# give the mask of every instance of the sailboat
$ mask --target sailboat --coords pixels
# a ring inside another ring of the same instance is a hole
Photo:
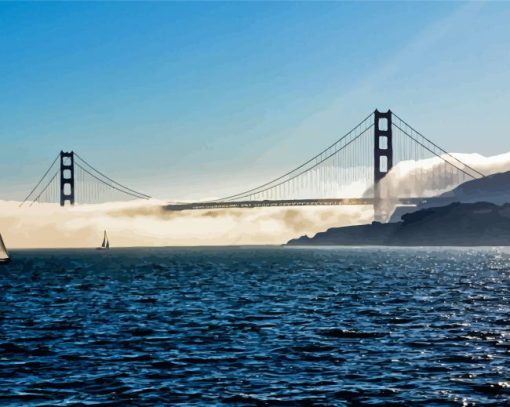
[[[109,242],[106,230],[104,232],[104,236],[103,241],[100,247],[97,247],[98,250],[108,250],[110,246],[109,247]]]
[[[0,233],[0,264],[7,264],[10,262],[10,258],[2,237]]]

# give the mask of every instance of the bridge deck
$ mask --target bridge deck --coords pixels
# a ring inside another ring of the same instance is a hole
[[[329,199],[310,199],[288,200],[236,201],[206,202],[181,203],[177,204],[167,204],[166,209],[175,211],[190,210],[221,209],[236,208],[278,207],[311,206],[331,206],[364,205],[371,206],[376,203],[376,199],[372,198],[331,198]],[[439,204],[443,201],[446,201],[446,198],[422,198],[410,197],[408,198],[398,198],[389,200],[392,204],[403,205],[416,205],[420,203],[433,201]],[[380,202],[385,200],[378,200]]]

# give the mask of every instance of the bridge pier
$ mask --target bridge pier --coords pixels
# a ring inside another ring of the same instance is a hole
[[[385,203],[383,186],[381,182],[393,166],[392,113],[390,109],[386,112],[380,112],[375,109],[374,114],[374,202],[373,206],[374,212],[374,221],[385,222],[392,215],[387,212],[391,210]]]
[[[68,202],[72,205],[74,205],[75,201],[74,157],[74,151],[68,152],[61,151],[60,154],[60,206],[65,206],[65,203]]]
[[[391,206],[388,206],[386,201],[382,199],[378,199],[374,201],[373,208],[374,212],[373,219],[375,222],[386,223],[391,217],[392,213],[392,209],[395,209]]]

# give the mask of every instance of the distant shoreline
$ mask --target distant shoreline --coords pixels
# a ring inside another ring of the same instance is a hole
[[[510,248],[510,244],[502,245],[485,244],[473,245],[408,245],[386,244],[375,245],[371,244],[316,244],[312,245],[308,244],[299,245],[295,244],[290,245],[286,243],[277,245],[256,245],[224,246],[135,246],[111,248],[109,252],[117,253],[122,251],[131,250],[197,250],[210,251],[223,249],[240,250],[251,249],[255,250],[272,249],[286,250],[303,249],[323,249],[327,250],[332,249],[385,249],[389,248],[396,249],[425,249],[429,248],[434,249],[442,248],[446,249],[465,248]],[[17,253],[42,251],[46,252],[53,251],[84,251],[96,252],[96,249],[92,247],[56,248],[19,248],[9,249],[10,253]]]
[[[384,224],[376,222],[363,225],[329,229],[312,237],[304,236],[288,241],[287,246],[301,247],[320,246],[371,246],[394,247],[479,247],[510,246],[510,204],[500,205],[484,202],[467,204],[455,203],[442,207],[429,208],[403,215],[401,222],[388,223]]]

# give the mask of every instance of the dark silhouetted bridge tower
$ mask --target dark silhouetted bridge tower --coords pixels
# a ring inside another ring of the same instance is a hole
[[[393,150],[392,127],[392,113],[390,109],[386,113],[375,110],[374,115],[374,221],[383,221],[386,217],[385,211],[383,205],[383,197],[381,195],[381,187],[380,182],[393,167]]]
[[[20,205],[23,206],[27,201],[31,201],[30,206],[36,202],[41,203],[59,203],[63,208],[67,204],[72,206],[76,204],[91,204],[133,199],[150,199],[150,196],[136,191],[117,182],[98,170],[73,151],[60,151],[42,177]]]
[[[412,127],[391,110],[384,112],[375,110],[333,143],[306,161],[281,175],[259,185],[219,199],[168,204],[167,208],[173,210],[202,210],[226,208],[244,208],[290,206],[354,205],[373,206],[375,221],[386,222],[397,206],[414,206],[425,202],[439,204],[452,200],[440,194],[470,180],[482,178],[484,174],[465,163],[436,144]],[[119,183],[98,170],[86,161],[76,152],[61,151],[22,203],[56,203],[61,205],[92,204],[130,199],[151,199],[148,195],[138,192]],[[401,167],[399,185],[390,185],[389,173]],[[426,166],[421,165],[426,160]]]
[[[60,206],[65,206],[65,203],[68,202],[73,206],[75,202],[75,189],[74,166],[74,151],[68,152],[61,151],[60,154]]]

